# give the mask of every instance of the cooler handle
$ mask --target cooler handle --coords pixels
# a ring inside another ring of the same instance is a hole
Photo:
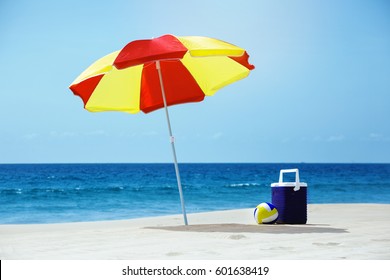
[[[295,184],[294,191],[296,191],[300,190],[300,185],[299,174],[299,170],[297,169],[282,169],[281,171],[280,169],[279,183],[283,183],[283,174],[286,173],[296,173],[295,180]]]

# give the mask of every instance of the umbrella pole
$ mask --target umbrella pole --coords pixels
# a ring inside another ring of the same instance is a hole
[[[178,187],[180,197],[183,216],[185,225],[188,225],[187,217],[185,207],[184,198],[181,183],[180,174],[177,160],[173,134],[172,133],[169,116],[167,103],[165,93],[162,76],[160,65],[160,61],[156,61],[156,67],[158,72],[161,90],[162,90],[162,95],[165,111],[168,127],[173,155],[175,169]]]

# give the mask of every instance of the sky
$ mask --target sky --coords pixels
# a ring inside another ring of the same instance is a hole
[[[214,37],[234,44],[246,49],[256,69],[246,78],[222,89],[214,96],[205,98],[204,102],[174,106],[169,109],[179,162],[347,162],[390,163],[390,2],[383,0],[296,0],[194,1],[121,0],[102,1],[0,0],[0,163],[15,163],[172,162],[172,157],[167,126],[163,109],[147,114],[129,114],[118,112],[91,113],[83,109],[83,102],[68,89],[75,78],[94,61],[107,54],[120,49],[130,41],[170,34],[181,36],[194,35]]]

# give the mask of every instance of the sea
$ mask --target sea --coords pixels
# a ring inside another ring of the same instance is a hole
[[[146,164],[125,163],[117,164],[102,164],[0,164],[0,224],[21,224],[77,222],[127,219],[177,214],[181,214],[181,207],[174,166],[170,163]],[[322,204],[327,203],[390,203],[390,164],[354,164],[274,163],[184,163],[179,165],[187,214],[212,211],[255,207],[262,202],[271,202],[271,184],[278,182],[280,169],[298,168],[301,182],[307,183],[308,203]],[[285,174],[284,181],[295,181],[295,174]]]

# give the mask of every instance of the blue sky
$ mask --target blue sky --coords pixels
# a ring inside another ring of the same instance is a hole
[[[277,1],[254,0],[250,1],[152,1],[148,0],[132,1],[53,1],[1,0],[0,5],[0,95],[0,163],[49,162],[171,162],[172,158],[164,112],[160,110],[150,114],[91,113],[84,110],[81,100],[73,95],[67,86],[96,59],[121,48],[131,40],[155,37],[165,34],[210,36],[230,42],[246,49],[255,68],[247,78],[225,88],[203,102],[170,107],[171,120],[176,142],[179,162],[390,162],[390,2],[381,0]]]

